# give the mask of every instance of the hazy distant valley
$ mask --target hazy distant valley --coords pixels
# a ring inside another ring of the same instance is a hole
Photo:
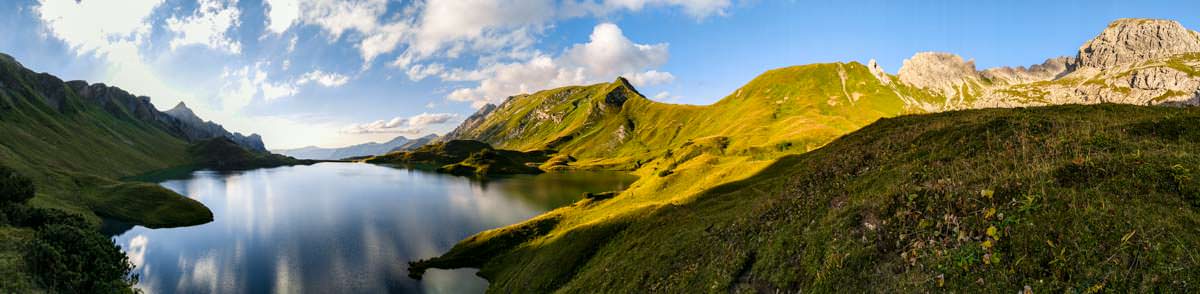
[[[428,135],[423,137],[412,139],[400,136],[386,142],[380,143],[374,142],[337,148],[324,148],[312,146],[294,149],[288,149],[272,150],[273,152],[302,159],[329,160],[336,160],[360,157],[366,157],[378,155],[382,155],[393,152],[410,151],[425,145],[440,138],[436,135]]]

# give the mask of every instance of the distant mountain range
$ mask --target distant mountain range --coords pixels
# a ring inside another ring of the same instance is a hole
[[[381,155],[398,151],[409,151],[425,145],[433,141],[437,140],[439,136],[432,134],[420,138],[412,139],[402,136],[397,137],[389,141],[381,143],[373,142],[338,148],[324,148],[313,146],[291,149],[272,150],[273,152],[301,159],[328,160],[334,160],[366,156]]]

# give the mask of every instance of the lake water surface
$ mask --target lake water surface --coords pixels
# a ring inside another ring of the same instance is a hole
[[[195,172],[189,179],[162,181],[163,186],[206,204],[214,213],[214,222],[194,227],[163,229],[132,228],[117,234],[116,241],[128,254],[142,280],[138,286],[150,293],[337,293],[362,292],[443,293],[483,292],[487,282],[475,276],[475,270],[429,270],[421,282],[407,278],[407,261],[432,257],[448,250],[458,241],[481,231],[519,222],[556,207],[575,202],[583,192],[599,192],[623,189],[636,178],[618,173],[574,173],[521,176],[483,181],[416,170],[350,163],[323,163],[314,165],[274,168],[229,173]]]

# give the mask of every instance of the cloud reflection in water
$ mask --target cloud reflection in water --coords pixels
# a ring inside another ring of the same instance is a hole
[[[560,187],[561,181],[546,180],[554,177],[519,177],[482,183],[477,181],[427,172],[350,163],[323,163],[311,166],[286,167],[230,173],[198,172],[188,179],[163,182],[163,186],[202,202],[213,210],[215,221],[201,226],[154,230],[138,227],[118,236],[118,244],[124,244],[142,279],[140,286],[152,293],[193,292],[249,293],[333,293],[356,292],[447,293],[481,292],[487,284],[472,269],[448,271],[435,270],[428,272],[422,282],[407,278],[407,261],[439,255],[461,240],[475,233],[528,219],[554,206],[540,201],[546,195],[523,195],[522,190],[544,194],[560,190],[567,201],[583,192]],[[147,245],[154,239],[153,249]]]

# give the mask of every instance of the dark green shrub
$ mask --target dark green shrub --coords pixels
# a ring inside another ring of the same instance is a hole
[[[32,270],[37,276],[43,287],[53,292],[68,293],[130,293],[132,285],[136,283],[137,276],[131,276],[132,265],[112,240],[85,228],[61,224],[50,224],[37,229],[36,238],[29,244],[29,251],[26,257]]]
[[[31,180],[21,175],[15,171],[6,167],[0,166],[0,205],[4,205],[16,203],[22,203],[34,197],[35,189]]]
[[[19,205],[11,205],[2,209],[9,223],[15,226],[37,228],[48,225],[55,224],[69,225],[84,228],[89,226],[81,216],[59,210],[53,209],[31,207],[27,205],[21,204]]]

